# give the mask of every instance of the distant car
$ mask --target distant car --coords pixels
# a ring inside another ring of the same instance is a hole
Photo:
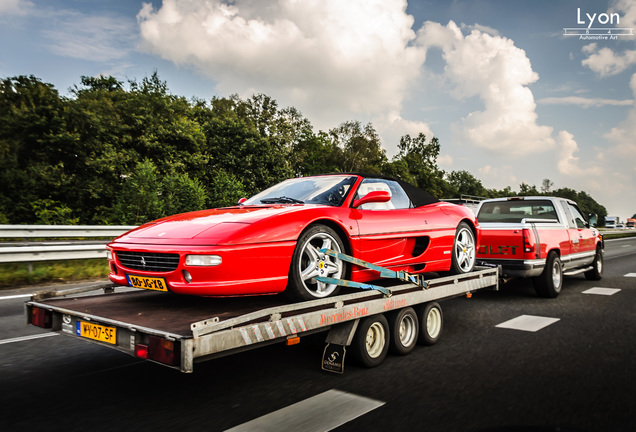
[[[625,225],[621,223],[617,224],[616,224],[615,228],[618,229],[625,229]]]
[[[268,294],[286,292],[294,300],[310,300],[337,294],[339,285],[320,282],[314,278],[320,276],[364,282],[378,278],[378,273],[320,253],[323,248],[335,250],[381,266],[413,273],[440,272],[466,273],[472,271],[475,261],[478,224],[472,212],[465,207],[441,202],[426,192],[400,180],[378,175],[358,174],[332,174],[286,180],[233,207],[205,210],[172,216],[145,224],[115,239],[107,246],[110,268],[109,279],[116,284],[148,289],[203,296],[230,296]]]

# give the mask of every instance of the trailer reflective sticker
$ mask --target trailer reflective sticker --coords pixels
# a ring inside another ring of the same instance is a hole
[[[241,328],[240,331],[240,333],[244,340],[246,345],[248,345],[252,344],[252,342],[248,333],[246,329],[245,328]]]
[[[272,339],[276,338],[276,337],[270,324],[269,323],[264,325],[266,331],[270,339]]]
[[[280,335],[283,336],[283,337],[287,335],[286,331],[285,330],[282,322],[280,321],[276,321],[276,322]]]
[[[290,318],[289,318],[286,320],[289,326],[290,330],[293,334],[297,333],[297,331],[292,319]]]
[[[260,329],[258,325],[254,325],[252,328],[255,334],[255,336],[258,342],[263,342],[264,340],[264,339],[260,331]]]
[[[298,323],[302,331],[307,331],[307,328],[302,317],[298,317]]]

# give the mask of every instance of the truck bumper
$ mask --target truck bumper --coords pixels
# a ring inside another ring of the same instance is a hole
[[[545,266],[545,259],[529,260],[517,260],[495,259],[481,259],[477,258],[477,265],[484,264],[490,266],[499,266],[501,269],[501,274],[505,277],[533,277],[538,276],[542,273]]]

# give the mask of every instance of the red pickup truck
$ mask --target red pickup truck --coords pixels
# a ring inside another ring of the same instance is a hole
[[[501,266],[502,275],[506,278],[517,277],[533,277],[536,293],[541,297],[556,297],[560,293],[564,275],[573,275],[583,273],[588,280],[598,280],[602,279],[604,246],[602,237],[598,231],[590,226],[574,201],[562,198],[550,197],[516,197],[514,198],[488,199],[481,202],[477,211],[477,218],[481,228],[479,244],[477,250],[477,261],[487,265]]]

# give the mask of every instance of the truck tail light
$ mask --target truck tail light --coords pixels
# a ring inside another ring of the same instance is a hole
[[[531,253],[535,252],[536,244],[536,240],[533,231],[529,229],[524,229],[523,232],[523,248],[525,253]]]
[[[41,308],[36,307],[32,307],[29,316],[29,323],[36,326],[47,329],[52,328],[52,312]]]
[[[149,336],[148,344],[135,344],[135,355],[139,358],[153,360],[165,364],[175,366],[179,364],[180,356],[179,344],[174,341],[155,336]]]

